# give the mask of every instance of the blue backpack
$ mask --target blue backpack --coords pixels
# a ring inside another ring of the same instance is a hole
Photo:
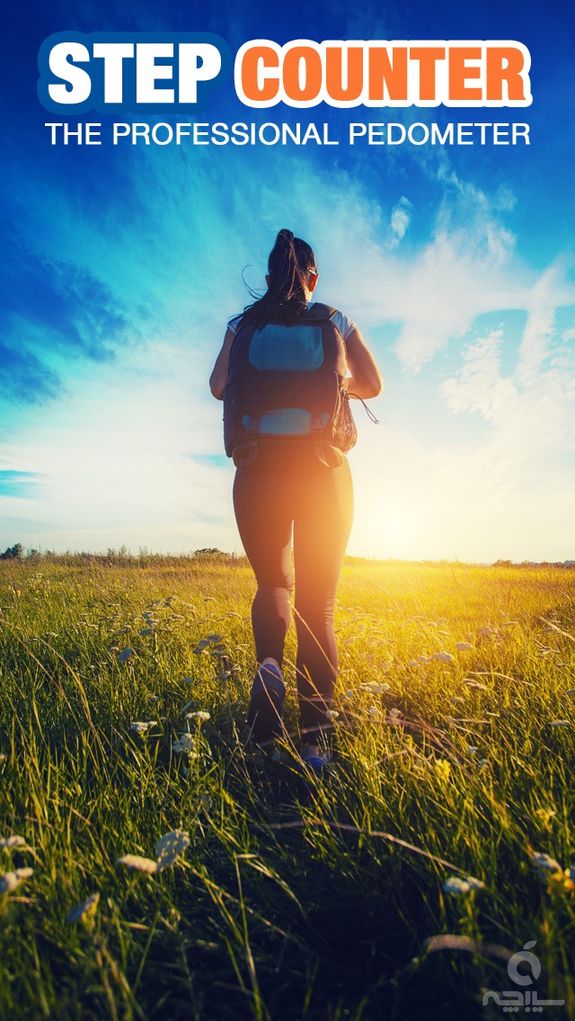
[[[344,381],[346,369],[345,343],[333,321],[334,309],[319,302],[296,315],[267,322],[245,319],[236,333],[230,350],[228,379],[224,393],[224,443],[226,453],[238,467],[251,464],[257,456],[259,437],[282,437],[284,448],[287,437],[308,438],[319,460],[330,468],[342,462],[342,453],[352,448],[358,438]]]

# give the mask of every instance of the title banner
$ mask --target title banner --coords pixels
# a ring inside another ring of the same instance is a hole
[[[41,104],[50,111],[74,114],[92,110],[110,114],[180,112],[196,108],[216,82],[232,77],[238,101],[250,108],[268,108],[282,104],[294,108],[312,108],[323,103],[335,108],[370,107],[526,107],[532,103],[529,72],[531,63],[529,50],[520,41],[450,40],[334,40],[319,42],[300,38],[281,45],[267,38],[246,41],[233,58],[226,42],[217,36],[203,34],[97,33],[87,35],[62,33],[50,36],[40,48],[38,93]]]

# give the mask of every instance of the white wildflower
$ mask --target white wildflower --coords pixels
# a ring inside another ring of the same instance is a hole
[[[468,893],[470,890],[469,884],[464,880],[459,877],[450,877],[444,881],[442,885],[444,892],[455,895],[460,895]]]
[[[172,745],[172,750],[177,753],[185,753],[190,754],[195,751],[195,739],[190,733],[183,733]]]
[[[95,913],[100,899],[100,893],[96,892],[88,897],[87,899],[73,908],[67,915],[66,920],[69,923],[75,923],[84,917],[87,917]]]
[[[471,757],[472,757],[476,754],[478,750],[478,746],[468,745],[467,748],[467,754]]]
[[[382,714],[380,709],[374,705],[368,707],[367,711],[369,716],[374,719],[381,719]]]
[[[474,877],[468,876],[464,878],[453,876],[445,880],[442,885],[444,892],[457,896],[466,895],[472,891],[484,888],[484,883]]]
[[[485,883],[475,877],[467,876],[465,878],[471,889],[482,889],[485,887]]]
[[[434,659],[439,662],[446,663],[450,663],[454,662],[454,656],[446,651],[441,651],[434,654]]]
[[[369,682],[361,683],[361,688],[374,694],[380,694],[390,690],[390,686],[387,682],[381,683],[373,681]]]
[[[547,872],[554,873],[561,871],[561,865],[546,853],[542,852],[532,852],[530,855],[532,863],[537,870],[543,875]]]
[[[459,651],[468,651],[473,649],[473,645],[468,642],[463,641],[456,643],[456,649]]]
[[[339,711],[331,709],[327,709],[325,714],[328,720],[333,721],[337,720],[340,715]]]
[[[156,843],[155,850],[158,868],[158,871],[173,865],[176,860],[186,849],[190,844],[190,839],[187,832],[181,829],[177,829],[162,836]]]
[[[10,871],[0,876],[0,893],[10,893],[17,889],[21,882],[30,877],[33,873],[33,868],[19,868],[12,871]]]
[[[158,720],[152,720],[148,721],[131,721],[131,730],[136,733],[142,735],[146,735],[150,729],[158,724]]]
[[[17,847],[27,847],[27,843],[25,838],[19,835],[14,834],[6,838],[0,839],[0,848],[7,849],[11,849]]]
[[[155,849],[156,860],[137,855],[127,854],[119,859],[117,863],[149,875],[155,875],[174,864],[176,860],[186,849],[191,842],[187,832],[179,828],[164,835],[157,841]]]
[[[211,714],[207,711],[199,710],[195,710],[197,711],[188,712],[185,717],[189,719],[194,718],[201,722],[207,721],[211,718]]]
[[[118,863],[127,867],[144,873],[150,875],[154,875],[159,871],[157,861],[139,855],[127,854],[118,859]]]

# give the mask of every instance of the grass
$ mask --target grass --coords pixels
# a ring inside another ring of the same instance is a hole
[[[575,897],[566,874],[533,868],[533,852],[547,853],[566,869],[575,859],[572,786],[575,761],[575,572],[560,569],[346,562],[339,591],[336,623],[340,653],[335,722],[336,763],[322,784],[305,784],[286,743],[283,766],[264,766],[244,750],[246,704],[255,664],[248,616],[255,583],[248,567],[207,558],[202,561],[135,567],[73,561],[0,563],[1,803],[0,837],[22,836],[27,845],[1,849],[0,872],[32,867],[34,873],[0,898],[0,1017],[14,1019],[179,1019],[322,1021],[501,1016],[501,1009],[481,1006],[485,990],[522,989],[509,979],[505,960],[531,940],[541,962],[538,996],[566,1001],[557,1016],[575,1017],[574,948]],[[117,864],[125,853],[152,858],[158,837],[180,828],[187,832],[190,844],[158,875],[148,875]],[[293,627],[287,643],[287,724],[295,739],[298,721],[294,681],[295,645]],[[473,876],[485,886],[460,895],[443,890],[446,879]],[[426,941],[437,935],[468,938],[463,948],[432,949]],[[196,755],[176,754],[172,743],[189,728]],[[100,899],[75,922],[69,911],[95,893]],[[155,721],[145,736],[132,731],[132,721]],[[209,712],[210,719],[186,718],[184,709]],[[387,687],[374,693],[362,685],[371,682]]]

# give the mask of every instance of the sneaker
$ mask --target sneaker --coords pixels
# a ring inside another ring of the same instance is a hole
[[[302,745],[301,757],[303,764],[315,773],[321,775],[325,772],[331,762],[331,756],[328,750],[321,752],[317,751],[317,746]]]
[[[283,714],[285,694],[285,686],[281,669],[274,663],[266,663],[259,667],[253,682],[247,718],[247,723],[251,730],[251,738],[257,744],[264,746],[269,745],[273,746],[275,739],[283,735]]]

